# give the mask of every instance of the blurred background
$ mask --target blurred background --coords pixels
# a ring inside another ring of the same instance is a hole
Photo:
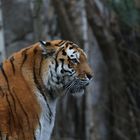
[[[86,91],[86,94],[82,97],[78,98],[68,95],[61,99],[57,108],[57,114],[55,126],[53,133],[52,140],[140,140],[140,0],[0,0],[0,62],[14,52],[19,50],[40,40],[44,40],[63,39],[70,40],[76,43],[85,50],[88,56],[89,62],[94,72],[94,79]]]

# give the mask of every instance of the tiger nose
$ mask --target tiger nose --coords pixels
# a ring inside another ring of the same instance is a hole
[[[87,78],[90,80],[94,77],[90,74],[86,74]]]

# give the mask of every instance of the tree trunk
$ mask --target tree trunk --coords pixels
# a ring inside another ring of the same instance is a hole
[[[42,39],[43,39],[43,34],[42,36],[43,32],[42,34],[43,30],[43,18],[41,13],[42,13],[43,4],[43,0],[30,0],[31,13],[32,17],[33,29],[34,35],[33,33],[34,37],[34,41],[36,41],[36,42]]]
[[[65,3],[65,1],[53,0],[52,1],[53,5],[55,9],[55,11],[57,15],[58,24],[61,32],[61,37],[62,35],[63,39],[67,40],[71,40],[76,43],[80,45],[80,38],[78,34],[77,35],[77,31],[76,27],[79,28],[79,27],[74,25],[74,23],[75,19],[70,18],[70,16],[67,11],[68,11],[68,8],[66,8]],[[75,0],[73,1],[68,1],[69,7],[73,6],[73,3],[75,3]],[[71,12],[70,14],[72,14]],[[76,14],[76,11],[75,12]]]
[[[131,98],[127,89],[128,88],[124,76],[126,73],[123,72],[123,68],[121,67],[126,63],[121,64],[120,61],[120,55],[118,51],[119,45],[122,49],[123,45],[115,38],[111,31],[111,20],[108,19],[108,15],[111,15],[109,10],[107,11],[107,10],[103,2],[97,0],[91,1],[92,0],[87,0],[86,7],[87,12],[88,22],[92,30],[96,37],[98,42],[105,62],[108,69],[108,93],[109,101],[108,106],[110,109],[110,116],[109,120],[110,124],[110,139],[117,140],[126,140],[137,139],[139,138],[138,133],[137,133],[132,130],[132,126],[128,124],[133,120],[131,114],[130,116],[130,112],[134,112],[130,106],[130,98]],[[104,15],[103,15],[105,12],[102,12],[103,10],[107,12],[105,13],[108,13],[104,19]],[[135,138],[133,137],[134,133],[135,133]],[[134,127],[133,129],[135,129],[135,125]],[[122,58],[125,59],[127,58]]]
[[[2,12],[2,4],[1,0],[0,1],[0,62],[2,62],[5,58],[6,56],[5,51],[4,38],[4,32],[2,31],[4,31],[3,27],[3,23]]]

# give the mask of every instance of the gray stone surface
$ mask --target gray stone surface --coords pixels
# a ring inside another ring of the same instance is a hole
[[[27,44],[30,44],[33,40],[33,34],[32,36],[33,28],[30,7],[29,1],[25,0],[3,0],[2,2],[4,27],[5,43],[6,48],[7,52],[7,56],[8,56],[12,53],[22,48],[27,46]]]

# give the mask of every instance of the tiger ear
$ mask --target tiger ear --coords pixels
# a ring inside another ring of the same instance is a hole
[[[50,42],[42,41],[38,41],[40,42],[40,46],[41,46],[43,50],[42,54],[46,57],[53,57],[55,53],[55,46],[54,48]]]
[[[39,41],[40,43],[43,47],[50,46],[51,46],[51,43],[49,42],[43,41],[41,40]]]

